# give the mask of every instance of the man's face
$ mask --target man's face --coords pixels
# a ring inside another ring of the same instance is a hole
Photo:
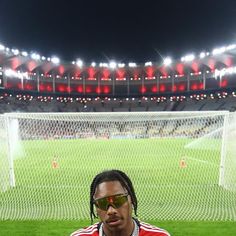
[[[123,203],[120,207],[116,208],[109,205],[107,210],[102,210],[98,207],[96,207],[98,216],[99,216],[101,220],[104,224],[104,228],[105,232],[106,230],[111,232],[118,231],[128,231],[132,230],[133,225],[132,216],[132,206],[130,197],[129,195],[127,196],[128,200]],[[94,199],[99,199],[104,197],[113,196],[119,194],[127,194],[127,192],[122,186],[119,181],[110,181],[108,182],[104,182],[98,185],[95,192]]]

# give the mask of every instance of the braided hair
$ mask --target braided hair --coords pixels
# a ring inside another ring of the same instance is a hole
[[[134,190],[133,185],[129,177],[123,172],[119,170],[113,170],[115,169],[111,170],[107,170],[100,173],[95,176],[91,184],[90,189],[90,213],[91,223],[93,223],[93,219],[97,217],[96,216],[94,210],[94,204],[93,199],[96,189],[98,185],[104,182],[115,181],[119,181],[123,188],[125,188],[128,192],[129,196],[130,195],[135,215],[137,216],[137,200],[136,195]]]

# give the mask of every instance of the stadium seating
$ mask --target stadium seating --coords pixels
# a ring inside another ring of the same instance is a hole
[[[208,97],[204,99],[200,100],[193,99],[189,97],[182,101],[170,101],[169,99],[162,101],[158,101],[154,99],[140,98],[126,99],[91,99],[86,101],[80,100],[76,101],[75,99],[71,102],[65,101],[64,98],[60,97],[45,101],[35,97],[31,100],[25,99],[27,100],[22,99],[20,100],[14,96],[6,96],[2,96],[2,99],[0,99],[0,113],[15,112],[129,112],[162,111],[195,111],[218,110],[223,110],[236,111],[236,97],[231,95],[224,98],[213,98]]]

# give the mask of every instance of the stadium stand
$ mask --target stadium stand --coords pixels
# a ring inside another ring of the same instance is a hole
[[[111,67],[107,64],[102,63],[102,66],[86,65],[80,67],[74,63],[70,64],[67,62],[61,64],[59,59],[57,63],[50,60],[46,62],[38,56],[32,55],[24,56],[20,53],[16,55],[13,50],[7,50],[3,45],[0,54],[0,113],[13,112],[120,112],[173,111],[193,111],[224,110],[235,111],[236,69],[232,64],[236,59],[236,45],[228,45],[223,52],[215,54],[216,50],[211,53],[207,53],[198,58],[194,57],[184,57],[180,60],[173,60],[171,64],[166,65],[162,62],[159,64],[148,63],[143,65],[134,63],[132,67],[127,64],[116,64]],[[29,68],[31,64],[35,64],[33,68]],[[227,64],[226,61],[231,61],[231,64]],[[192,63],[198,66],[193,68]],[[214,61],[214,66],[211,62]]]
[[[30,95],[17,95],[15,96],[5,93],[0,96],[0,113],[15,112],[128,112],[132,111],[136,112],[145,111],[195,111],[218,110],[224,110],[235,111],[236,107],[236,97],[232,95],[222,98],[217,97],[213,98],[209,96],[198,100],[194,98],[187,97],[182,101],[172,101],[169,97],[162,101],[153,98],[149,98],[117,99],[94,99],[84,100],[68,99],[68,97],[49,97],[51,98],[34,97]]]

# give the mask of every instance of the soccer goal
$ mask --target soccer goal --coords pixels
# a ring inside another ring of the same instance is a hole
[[[214,221],[225,220],[236,221],[236,114],[224,111],[212,112],[181,112],[89,113],[8,113],[0,116],[0,146],[1,150],[0,159],[0,219],[89,219],[89,187],[94,176],[102,170],[116,168],[124,171],[132,178],[138,199],[138,216],[143,220],[210,220]]]
[[[3,115],[0,115],[0,194],[3,192],[7,191],[10,187],[10,180],[9,175],[10,171],[9,162],[9,158],[7,150],[9,149],[7,147],[8,143],[8,139],[7,135],[6,124],[5,119]]]

